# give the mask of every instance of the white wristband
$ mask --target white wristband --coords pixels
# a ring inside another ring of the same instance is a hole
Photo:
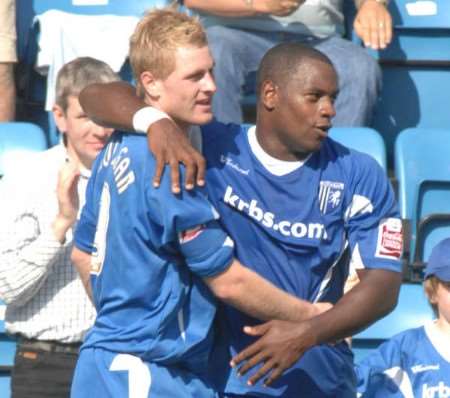
[[[150,106],[139,109],[134,115],[132,123],[135,131],[137,132],[146,134],[150,126],[157,121],[166,118],[170,118],[166,113],[155,108]]]

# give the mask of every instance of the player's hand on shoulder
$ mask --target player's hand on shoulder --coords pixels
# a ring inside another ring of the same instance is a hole
[[[156,169],[153,181],[153,186],[158,187],[160,184],[164,169],[166,164],[170,165],[172,193],[180,193],[180,172],[179,168],[181,162],[186,168],[186,175],[184,183],[187,190],[193,189],[195,185],[202,186],[205,184],[205,173],[206,163],[204,158],[197,150],[193,148],[188,138],[172,120],[166,118],[153,123],[149,129],[150,133],[147,135],[149,148],[156,159]]]
[[[269,385],[282,375],[284,371],[292,366],[304,353],[308,349],[315,345],[315,336],[308,322],[297,322],[276,320],[272,320],[263,324],[251,327],[247,326],[243,329],[245,333],[259,338],[256,342],[252,344],[232,358],[231,363],[232,367],[240,366],[238,372],[241,376],[249,372],[252,368],[258,364],[262,364],[261,368],[249,378],[247,383],[250,385],[257,383],[260,379],[264,377],[264,384]]]

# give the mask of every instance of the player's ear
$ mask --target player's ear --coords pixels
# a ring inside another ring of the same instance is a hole
[[[157,99],[161,96],[161,81],[160,79],[156,79],[153,74],[149,71],[145,71],[141,73],[140,78],[141,84],[146,94],[152,98],[156,100]]]
[[[278,88],[274,82],[270,80],[266,80],[262,82],[260,92],[260,99],[262,103],[267,110],[273,110],[276,106],[278,102]]]

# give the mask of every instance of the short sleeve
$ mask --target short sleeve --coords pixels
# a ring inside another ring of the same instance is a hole
[[[356,269],[384,269],[398,272],[402,271],[400,259],[402,254],[403,245],[402,224],[392,188],[386,175],[376,161],[366,155],[359,154],[355,161],[354,169],[358,170],[351,182],[351,195],[345,213],[345,220],[352,257],[352,266]]]
[[[169,173],[165,171],[160,187],[155,189],[149,185],[147,191],[147,198],[150,215],[160,227],[161,246],[173,246],[180,252],[191,271],[202,277],[212,276],[222,272],[230,265],[233,257],[233,242],[223,230],[218,222],[219,215],[208,199],[204,190],[198,188],[191,191],[182,190],[178,196],[171,193]],[[181,177],[184,181],[184,167],[181,172]]]

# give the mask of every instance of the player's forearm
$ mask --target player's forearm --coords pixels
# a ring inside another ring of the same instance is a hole
[[[71,255],[71,260],[73,264],[77,270],[83,285],[89,298],[93,303],[93,297],[92,290],[90,282],[91,256],[91,255],[87,253],[82,251],[74,246]]]
[[[284,320],[301,321],[312,317],[318,314],[318,310],[313,304],[295,297],[278,288],[254,272],[234,261],[227,271],[218,278],[208,278],[206,281],[216,296],[220,299],[235,307],[241,311],[261,320],[270,320],[275,319]]]
[[[100,83],[87,86],[80,94],[79,98],[81,106],[88,117],[100,125],[126,131],[133,131],[133,115],[140,109],[146,105],[144,101],[137,96],[135,88],[130,84],[123,82],[113,82],[109,83]]]
[[[342,297],[332,309],[310,320],[311,329],[316,333],[317,344],[328,342],[332,342],[355,334],[367,327],[374,322],[386,315],[394,309],[396,305],[401,281],[401,274],[396,272],[381,270],[366,271],[366,274],[359,284]]]

